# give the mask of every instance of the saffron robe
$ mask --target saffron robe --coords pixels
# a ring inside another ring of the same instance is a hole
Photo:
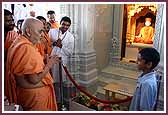
[[[6,37],[5,40],[4,46],[6,51],[7,51],[10,46],[15,39],[19,36],[17,32],[14,30],[8,32]]]
[[[51,25],[51,29],[55,28],[55,29],[59,28],[60,25],[59,24],[56,20],[54,23],[50,23]]]
[[[45,31],[44,36],[44,38],[42,42],[37,44],[36,43],[36,48],[37,46],[38,50],[43,57],[46,55],[44,54],[46,54],[50,55],[52,50],[51,40],[50,39],[47,33]]]
[[[47,50],[47,54],[50,55],[52,50],[52,46],[51,39],[49,37],[48,33],[45,32],[44,35],[45,40],[46,38],[47,45],[46,43],[47,47],[46,45]]]
[[[57,110],[57,108],[55,94],[53,86],[53,80],[50,74],[48,73],[44,78],[43,76],[42,82],[44,85],[43,87],[27,89],[25,88],[17,87],[17,85],[15,79],[15,75],[17,75],[17,77],[23,77],[23,75],[30,74],[34,74],[42,72],[44,69],[44,64],[43,59],[39,52],[38,53],[37,49],[29,40],[22,36],[21,36],[16,40],[15,40],[9,49],[7,59],[7,63],[5,81],[5,94],[7,97],[10,103],[15,103],[21,105],[23,108],[23,110],[30,111],[35,111],[33,110],[40,111],[44,111],[42,110],[49,111],[49,110],[53,111]]]
[[[46,55],[45,50],[45,45],[42,41],[41,43],[36,44],[36,46],[42,57],[43,56],[44,58],[45,53]]]

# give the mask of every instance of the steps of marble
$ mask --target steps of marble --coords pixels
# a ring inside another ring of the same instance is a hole
[[[111,66],[116,67],[123,68],[129,70],[131,70],[138,71],[137,64],[134,62],[130,62],[130,60],[126,59],[123,58],[122,61],[113,63],[111,63]]]
[[[105,68],[101,71],[100,76],[105,77],[107,77],[113,79],[120,80],[124,78],[135,80],[137,80],[137,78],[140,73],[139,71],[126,69],[125,68],[110,66],[109,66]]]
[[[118,80],[106,77],[98,76],[98,86],[104,87],[106,85],[114,82],[115,83],[121,83],[130,84],[134,86],[136,85],[136,81],[138,80],[132,80],[128,79],[126,80],[125,78]]]
[[[135,88],[136,86],[137,78],[140,73],[139,71],[135,70],[128,69],[120,67],[109,66],[105,68],[104,68],[98,76],[98,88],[96,92],[97,92],[96,95],[98,97],[102,99],[105,99],[105,90],[102,88],[106,85],[112,83],[128,84],[132,86],[132,88]],[[120,95],[119,95],[116,97],[121,97],[119,96],[123,97]]]

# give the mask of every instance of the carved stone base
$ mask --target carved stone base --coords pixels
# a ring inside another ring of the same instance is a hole
[[[81,86],[88,90],[90,90],[91,93],[95,93],[95,92],[97,88],[97,76],[96,61],[96,55],[94,51],[88,51],[86,52],[80,53],[79,56],[80,60],[79,65],[80,69],[79,74],[79,82]]]

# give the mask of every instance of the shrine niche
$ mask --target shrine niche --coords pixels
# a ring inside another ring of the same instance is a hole
[[[126,43],[137,43],[148,44],[152,44],[153,42],[155,23],[157,7],[157,5],[153,4],[137,4],[133,4],[131,5],[127,5],[128,22],[127,23]]]
[[[136,58],[136,55],[140,49],[148,47],[152,47],[154,39],[155,28],[155,24],[157,9],[157,5],[155,4],[128,4],[126,5],[127,13],[127,22],[126,39],[125,57],[126,58],[132,61],[133,59],[135,62]]]
[[[138,30],[140,30],[137,36],[135,36],[135,38],[133,42],[137,43],[152,44],[154,39],[154,27],[152,27],[151,22],[152,22],[152,18],[150,17],[145,16],[145,22],[144,20],[145,24],[146,25],[141,26],[143,27]],[[138,27],[136,23],[136,32],[138,29]]]

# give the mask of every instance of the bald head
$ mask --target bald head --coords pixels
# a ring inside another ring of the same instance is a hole
[[[24,35],[34,44],[41,42],[42,37],[43,39],[43,34],[44,28],[43,24],[40,20],[33,18],[28,18],[23,22],[22,29],[23,35]]]
[[[25,20],[22,25],[22,30],[24,34],[26,29],[27,28],[31,28],[31,29],[35,27],[35,25],[42,24],[41,21],[37,20],[39,19],[32,18],[29,18],[25,19]]]

